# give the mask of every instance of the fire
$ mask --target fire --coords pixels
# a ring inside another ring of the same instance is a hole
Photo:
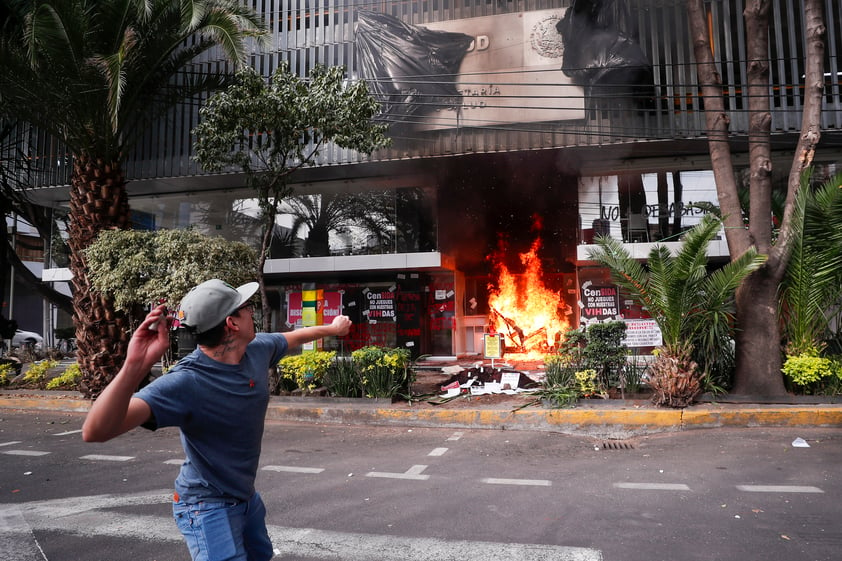
[[[524,268],[522,273],[516,274],[511,272],[499,254],[492,257],[497,274],[497,285],[489,284],[490,325],[496,332],[503,334],[506,346],[518,353],[527,353],[529,358],[539,358],[557,344],[558,339],[569,326],[562,314],[564,304],[561,294],[550,289],[544,283],[544,274],[538,252],[542,244],[541,237],[536,237],[529,251],[518,255]]]

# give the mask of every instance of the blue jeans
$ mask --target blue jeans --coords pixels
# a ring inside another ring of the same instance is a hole
[[[185,539],[193,561],[265,561],[273,558],[273,550],[265,523],[266,509],[259,494],[255,493],[248,501],[239,502],[231,501],[207,501],[194,504],[173,502],[173,511],[176,522]]]

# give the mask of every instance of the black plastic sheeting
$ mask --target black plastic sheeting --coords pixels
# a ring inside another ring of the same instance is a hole
[[[654,85],[652,65],[636,38],[636,30],[622,1],[610,0],[575,0],[555,27],[563,38],[564,48],[562,71],[577,84],[585,88],[587,97],[633,97],[639,105],[648,105],[654,96]]]
[[[361,77],[367,81],[371,92],[381,105],[381,116],[392,122],[408,121],[417,115],[426,115],[436,110],[460,107],[462,97],[455,84],[461,63],[473,39],[466,34],[431,30],[418,26],[409,25],[390,15],[376,12],[359,11],[356,32],[356,46],[360,62]]]

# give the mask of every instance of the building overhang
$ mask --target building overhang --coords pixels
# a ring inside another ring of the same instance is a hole
[[[452,259],[440,252],[419,252],[415,253],[407,253],[368,255],[336,256],[299,258],[271,259],[266,261],[264,273],[267,277],[276,278],[291,275],[297,276],[306,275],[318,275],[328,273],[342,274],[349,272],[404,271],[427,271],[444,270],[453,271],[455,267]]]
[[[676,255],[683,245],[682,241],[672,242],[634,243],[625,243],[623,246],[628,252],[631,258],[642,261],[646,261],[652,249],[657,246],[664,246],[668,248],[672,255]],[[727,243],[725,239],[716,239],[709,242],[707,255],[709,261],[717,261],[730,259]],[[577,260],[576,265],[580,266],[597,263],[590,258],[590,251],[599,246],[592,244],[581,244],[577,246]]]

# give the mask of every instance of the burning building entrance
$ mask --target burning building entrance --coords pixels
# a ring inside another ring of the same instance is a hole
[[[512,271],[505,261],[505,243],[501,242],[499,249],[490,256],[496,280],[489,284],[489,329],[503,335],[508,354],[516,353],[524,360],[534,359],[539,360],[548,352],[554,350],[570,325],[571,308],[564,301],[561,290],[554,290],[548,283],[549,276],[545,274],[539,254],[542,244],[541,236],[537,236],[527,252],[519,254],[521,271]]]

